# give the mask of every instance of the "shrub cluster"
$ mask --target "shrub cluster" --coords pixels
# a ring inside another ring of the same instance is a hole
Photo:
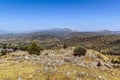
[[[40,52],[44,49],[36,44],[38,43],[32,42],[32,43],[29,47],[28,45],[28,49],[27,49],[30,55],[31,54],[40,55]]]
[[[64,42],[63,49],[69,48],[67,47],[69,46],[65,43]]]
[[[86,54],[87,50],[84,48],[80,46],[76,47],[74,50],[74,54],[72,55],[77,56],[81,56]]]

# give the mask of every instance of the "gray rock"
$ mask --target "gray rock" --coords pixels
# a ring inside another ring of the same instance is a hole
[[[66,58],[65,57],[64,62],[72,62],[70,59]]]

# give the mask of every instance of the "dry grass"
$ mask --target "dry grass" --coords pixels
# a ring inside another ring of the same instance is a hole
[[[110,59],[101,53],[97,51],[89,49],[87,49],[87,52],[90,53],[91,52],[95,54],[99,57],[103,59],[105,61],[109,61]]]
[[[12,62],[3,63],[5,64],[0,64],[0,80],[18,80],[19,76],[20,78],[21,76],[22,80],[81,80],[79,79],[86,80],[120,80],[120,70],[118,69],[99,68],[89,68],[81,67],[77,65],[70,63],[63,64],[59,66],[57,66],[57,70],[54,72],[53,72],[50,67],[46,72],[45,66],[44,68],[43,66],[39,64],[39,65],[33,63],[27,62],[21,62],[17,63],[10,61]],[[75,48],[69,48],[65,50],[64,49],[60,50],[47,50],[41,53],[44,54],[49,53],[53,53],[57,54],[62,53],[62,54],[66,53],[71,55],[73,52],[71,51]],[[107,57],[98,52],[92,50],[88,50],[88,52],[96,53],[96,55],[100,55],[105,60],[110,60]],[[24,53],[23,54],[25,53],[23,52],[18,52],[18,54]],[[7,56],[8,58],[10,57],[8,56]],[[16,54],[15,52],[14,54]]]
[[[76,80],[75,78],[87,80],[96,80],[99,76],[103,76],[107,79],[105,80],[119,80],[120,78],[120,76],[117,75],[118,74],[120,75],[120,71],[116,69],[107,69],[91,68],[89,69],[77,66],[70,64],[66,64],[59,66],[58,67],[58,71],[54,72],[49,72],[49,69],[48,72],[41,72],[43,71],[39,72],[40,71],[36,72],[35,72],[37,69],[42,70],[44,70],[44,67],[35,65],[29,63],[25,64],[27,63],[18,63],[20,64],[10,65],[6,65],[6,67],[4,66],[0,66],[0,80],[4,80],[6,78],[7,80],[7,78],[11,80],[17,80],[19,76],[20,77],[24,80]],[[84,73],[84,75],[81,74],[81,75],[78,73]],[[99,80],[103,80],[105,79],[101,79]]]

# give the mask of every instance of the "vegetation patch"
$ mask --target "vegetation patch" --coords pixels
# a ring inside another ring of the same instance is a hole
[[[86,54],[87,50],[84,48],[80,46],[76,47],[74,50],[74,54],[72,55],[77,56],[81,56]]]

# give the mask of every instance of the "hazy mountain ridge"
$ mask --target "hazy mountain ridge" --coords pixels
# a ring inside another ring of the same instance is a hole
[[[21,32],[16,33],[18,32],[17,31],[13,32],[9,32],[2,30],[0,30],[0,37],[25,37],[29,38],[33,37],[37,38],[35,37],[40,37],[42,34],[42,36],[45,35],[50,35],[55,37],[64,38],[68,38],[76,36],[83,36],[81,37],[86,36],[91,36],[106,35],[120,35],[120,31],[112,31],[108,30],[94,31],[78,31],[67,28],[54,28],[52,29],[47,29],[39,30],[29,31],[23,32],[25,31]]]

